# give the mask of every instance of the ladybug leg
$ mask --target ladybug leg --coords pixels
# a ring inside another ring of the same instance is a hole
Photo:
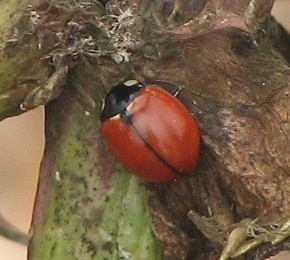
[[[172,94],[174,97],[177,97],[183,89],[183,87],[182,86],[178,86],[174,91]]]

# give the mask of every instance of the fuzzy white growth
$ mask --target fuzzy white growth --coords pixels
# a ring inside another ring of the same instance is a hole
[[[135,25],[135,19],[133,14],[133,10],[130,8],[124,11],[119,7],[115,6],[107,6],[108,9],[112,9],[114,8],[118,10],[119,14],[117,15],[115,14],[109,15],[109,26],[105,23],[98,24],[105,30],[107,35],[111,42],[115,50],[111,54],[111,58],[117,63],[124,62],[128,62],[131,54],[129,50],[130,46],[137,42],[130,29]]]

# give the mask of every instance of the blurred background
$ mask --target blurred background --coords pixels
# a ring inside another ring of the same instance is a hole
[[[44,112],[42,107],[17,117],[7,119],[0,123],[0,211],[4,216],[8,220],[23,231],[28,233],[32,213],[35,193],[37,182],[39,165],[41,161],[42,154],[44,146]],[[26,248],[23,246],[10,241],[4,238],[0,237],[0,260],[26,260]],[[290,0],[276,0],[273,13],[280,22],[290,31]],[[274,260],[290,260],[290,254],[282,254]]]

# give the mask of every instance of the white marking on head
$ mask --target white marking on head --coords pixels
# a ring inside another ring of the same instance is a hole
[[[131,79],[129,81],[128,79],[125,83],[124,81],[124,85],[130,87],[134,85],[139,83],[137,80]]]

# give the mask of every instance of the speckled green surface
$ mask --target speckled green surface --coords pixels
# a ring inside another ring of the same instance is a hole
[[[122,167],[118,167],[112,172],[100,167],[97,159],[107,155],[102,153],[105,148],[98,129],[98,116],[86,112],[80,103],[74,101],[71,94],[64,94],[61,98],[52,104],[48,110],[47,118],[47,142],[44,162],[42,167],[38,199],[40,198],[36,205],[33,228],[34,236],[29,251],[30,259],[139,259],[161,259],[160,247],[152,231],[150,218],[147,205],[147,195],[142,183],[138,178],[125,172]],[[66,107],[60,108],[61,104],[66,104],[69,99],[73,105]]]

